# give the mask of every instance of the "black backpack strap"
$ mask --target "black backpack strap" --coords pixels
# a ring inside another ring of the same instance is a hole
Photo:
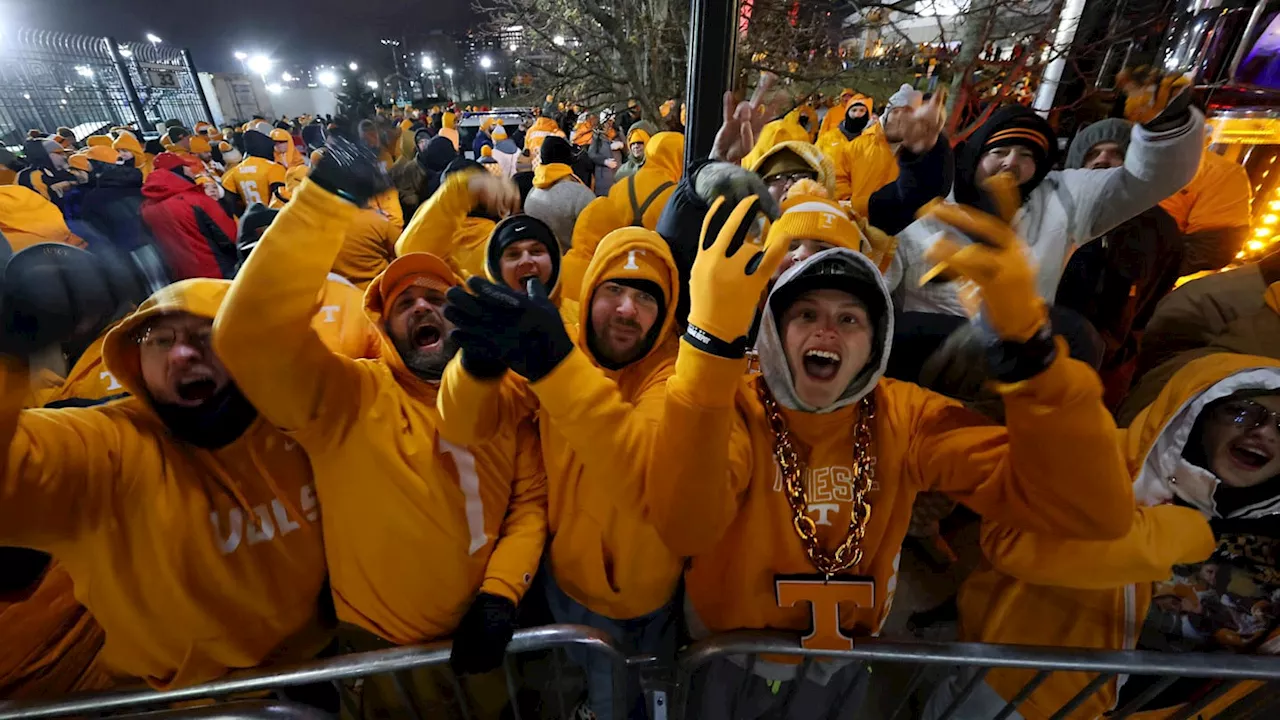
[[[633,219],[632,226],[643,226],[643,217],[652,204],[667,190],[675,186],[675,183],[670,181],[660,184],[651,195],[641,204],[637,204],[635,192],[635,183],[631,182],[630,189],[631,201],[633,212]]]

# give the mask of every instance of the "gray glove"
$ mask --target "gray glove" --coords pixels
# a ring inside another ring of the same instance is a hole
[[[699,169],[693,182],[695,192],[708,206],[712,205],[717,197],[724,196],[728,199],[727,207],[735,207],[743,200],[752,195],[759,195],[761,199],[760,209],[772,220],[776,220],[780,214],[780,209],[769,193],[768,187],[758,175],[736,164],[725,162],[712,162]]]

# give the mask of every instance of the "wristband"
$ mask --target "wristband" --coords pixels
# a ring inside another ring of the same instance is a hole
[[[1046,369],[1056,358],[1058,350],[1050,323],[1046,321],[1033,336],[1024,342],[1018,342],[999,339],[988,345],[986,354],[991,373],[998,381],[1009,384],[1023,381],[1035,376]]]
[[[725,341],[690,323],[683,337],[690,344],[700,350],[709,354],[728,359],[739,359],[744,357],[747,349],[747,339],[744,335],[731,342]]]

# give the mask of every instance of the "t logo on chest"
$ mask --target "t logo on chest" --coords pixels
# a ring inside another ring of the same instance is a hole
[[[839,603],[846,602],[860,608],[874,608],[875,598],[875,582],[866,578],[835,577],[828,579],[813,575],[780,575],[775,577],[775,592],[777,605],[782,608],[796,607],[799,603],[808,602],[810,610],[811,631],[801,639],[802,648],[813,650],[853,650],[854,640],[843,634],[840,627]]]

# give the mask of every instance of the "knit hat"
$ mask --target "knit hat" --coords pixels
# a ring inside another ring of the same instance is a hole
[[[83,153],[76,153],[68,156],[68,164],[71,169],[86,172],[91,172],[91,165],[88,156]]]
[[[781,150],[765,158],[755,172],[762,178],[767,178],[776,174],[792,172],[808,172],[818,176],[819,171],[792,149],[781,149]]]
[[[547,293],[552,293],[558,283],[561,260],[560,248],[553,231],[546,223],[539,219],[525,214],[516,214],[507,217],[497,224],[491,234],[486,249],[486,271],[490,280],[496,283],[503,283],[501,268],[501,257],[506,248],[514,243],[529,240],[536,240],[546,247],[552,263],[551,276],[545,284]],[[526,288],[512,288],[523,293]]]
[[[1118,143],[1122,154],[1126,152],[1131,138],[1133,122],[1118,118],[1108,118],[1093,123],[1081,129],[1072,141],[1069,147],[1065,166],[1072,169],[1083,167],[1085,158],[1096,145],[1106,142]]]
[[[118,152],[109,146],[96,145],[90,147],[78,154],[83,155],[91,161],[101,162],[110,165],[118,164],[120,158]]]
[[[270,139],[275,142],[287,142],[291,140],[292,136],[286,129],[276,128],[271,130],[269,134]]]
[[[647,144],[651,137],[650,133],[641,128],[633,128],[629,133],[627,139],[628,145],[639,143]]]
[[[208,153],[212,153],[212,147],[208,139],[201,135],[192,135],[190,142],[190,150],[193,154]]]
[[[492,160],[493,150],[492,146],[486,145],[481,147],[481,158],[480,162],[483,163],[486,158]]]
[[[497,124],[492,130],[490,134],[492,139],[495,143],[508,139],[508,134],[504,127],[500,124]]]
[[[1052,168],[1057,155],[1057,140],[1054,132],[1047,122],[1035,112],[1021,105],[1009,105],[995,111],[956,152],[956,170],[954,194],[957,201],[989,212],[994,210],[986,198],[985,192],[979,189],[976,182],[977,168],[984,154],[990,150],[1011,145],[1019,145],[1030,148],[1035,158],[1036,171],[1030,180],[1019,187],[1024,200],[1040,183]]]
[[[433,289],[443,293],[452,287],[461,284],[461,280],[444,261],[434,254],[422,252],[413,252],[399,257],[394,261],[371,283],[368,290],[379,294],[381,305],[384,309],[390,308],[395,299],[405,290],[411,287],[421,287]]]
[[[574,161],[574,150],[567,140],[558,136],[547,136],[543,141],[540,151],[540,160],[543,165],[558,164],[572,165]]]
[[[905,83],[886,101],[886,108],[890,109],[900,107],[916,108],[923,104],[923,93],[915,89],[910,85]]]
[[[785,244],[800,240],[816,240],[835,247],[841,247],[861,252],[863,236],[861,231],[838,202],[814,195],[790,193],[782,205],[782,216],[771,225],[770,236],[781,235]]]

